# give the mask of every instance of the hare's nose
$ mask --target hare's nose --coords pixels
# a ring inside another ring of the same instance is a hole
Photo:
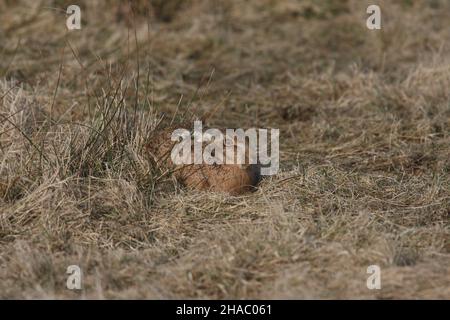
[[[256,186],[261,180],[261,169],[260,165],[256,164],[252,164],[247,167],[247,172],[250,178],[252,187],[253,186]]]

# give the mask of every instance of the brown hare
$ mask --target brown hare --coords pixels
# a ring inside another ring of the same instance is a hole
[[[260,168],[259,164],[249,164],[248,157],[248,153],[246,153],[246,159],[245,164],[187,164],[177,165],[172,162],[171,155],[172,149],[176,143],[171,140],[172,131],[181,127],[170,126],[161,130],[153,136],[150,142],[146,145],[146,149],[151,158],[157,163],[158,167],[171,170],[178,181],[190,189],[215,191],[227,193],[233,195],[237,195],[254,190],[261,179]],[[190,130],[192,126],[184,125],[182,128]],[[237,145],[233,145],[235,151],[237,151]]]

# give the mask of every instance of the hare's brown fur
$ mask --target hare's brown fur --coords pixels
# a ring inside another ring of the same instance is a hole
[[[172,163],[171,156],[171,151],[175,143],[171,139],[171,135],[174,130],[178,128],[172,126],[161,130],[153,136],[145,148],[149,154],[155,161],[160,168],[172,170],[175,177],[183,184],[190,189],[203,190],[208,190],[218,192],[223,192],[236,195],[254,190],[260,179],[260,169],[258,164],[246,164],[242,165],[236,164],[202,164],[176,165]],[[188,129],[188,125],[182,127]]]

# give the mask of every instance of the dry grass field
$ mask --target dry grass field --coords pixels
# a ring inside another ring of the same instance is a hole
[[[446,0],[318,0],[240,0],[220,1],[199,0],[133,1],[131,8],[126,1],[0,0],[0,298],[114,299],[131,298],[145,299],[207,298],[368,299],[427,298],[450,299],[450,2]],[[263,179],[257,191],[237,196],[186,189],[151,162],[143,149],[161,125],[209,112],[218,106],[207,125],[230,128],[280,128],[280,174]],[[77,3],[82,9],[82,30],[66,30],[66,6]],[[83,272],[82,291],[66,289],[67,266],[79,265]],[[382,30],[366,29],[367,5],[378,4],[382,10]],[[369,290],[366,285],[368,265],[381,266],[381,290]]]

